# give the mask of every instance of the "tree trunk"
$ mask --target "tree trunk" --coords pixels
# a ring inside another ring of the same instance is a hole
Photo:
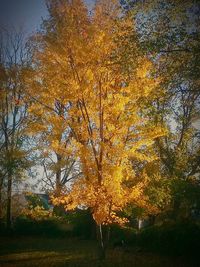
[[[97,235],[98,243],[99,241],[98,248],[98,252],[99,260],[102,261],[105,259],[106,253],[106,248],[104,238],[103,229],[102,224],[98,225],[97,226],[97,231],[98,229]]]
[[[7,202],[6,217],[6,226],[9,231],[11,228],[11,205],[12,189],[12,175],[13,174],[9,173],[8,178],[7,193]]]
[[[61,177],[61,168],[60,163],[62,159],[62,157],[58,154],[56,152],[57,162],[57,169],[55,175],[56,173],[56,179],[55,194],[56,196],[60,196],[62,190]],[[59,205],[58,205],[53,208],[53,212],[58,216],[63,216],[65,214],[65,210],[63,205],[61,204]]]
[[[3,184],[4,178],[3,180],[3,175],[1,175],[0,178],[0,221],[2,219],[3,215],[3,205],[2,201],[3,201],[2,197],[3,191]]]
[[[2,184],[0,184],[0,222],[2,218]]]
[[[60,163],[62,159],[62,157],[58,154],[56,154],[57,159],[57,163],[56,178],[56,195],[59,196],[61,192],[62,187],[61,182],[61,168]]]

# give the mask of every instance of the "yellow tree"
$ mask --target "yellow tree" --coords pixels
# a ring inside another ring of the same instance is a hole
[[[145,171],[137,174],[132,166],[134,161],[145,163],[156,159],[152,149],[154,139],[162,135],[164,130],[149,123],[142,109],[144,99],[153,97],[154,93],[159,85],[159,81],[151,77],[152,64],[147,58],[138,55],[135,61],[137,66],[126,74],[121,64],[121,52],[128,41],[129,30],[134,24],[129,18],[123,19],[117,1],[97,1],[93,15],[89,17],[83,2],[79,0],[72,1],[49,1],[50,19],[44,24],[46,31],[38,37],[35,53],[36,57],[37,67],[32,94],[37,95],[37,101],[36,108],[32,107],[32,111],[43,112],[42,106],[52,107],[57,99],[67,110],[67,116],[61,116],[62,124],[70,129],[70,140],[66,148],[57,142],[53,143],[55,149],[61,149],[74,154],[79,162],[82,175],[71,184],[64,194],[59,197],[54,197],[54,204],[63,204],[69,210],[81,205],[90,208],[94,219],[99,227],[100,238],[103,255],[105,247],[102,232],[102,224],[123,223],[124,219],[119,217],[118,213],[129,203],[134,203],[143,207],[147,207],[152,210],[153,206],[148,206],[148,200],[143,193],[143,189],[148,181]],[[49,115],[45,112],[44,117]]]

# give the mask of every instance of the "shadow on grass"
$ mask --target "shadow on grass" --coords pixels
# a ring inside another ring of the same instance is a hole
[[[47,252],[45,253],[40,251],[37,251],[33,252],[25,252],[10,254],[5,255],[7,256],[1,256],[0,259],[0,266],[12,266],[10,265],[19,266],[40,266],[44,267],[49,266],[73,266],[78,262],[80,263],[85,261],[84,256],[83,254],[76,255],[64,253],[63,254],[51,251],[52,252]]]
[[[24,236],[24,237],[15,238],[10,238],[6,237],[0,238],[0,255],[14,252],[35,251],[40,251],[44,252],[49,251],[61,252],[70,251],[78,251],[76,250],[87,252],[96,250],[96,241],[80,240],[74,238],[72,239],[67,238],[65,239],[46,238],[40,237],[42,238],[34,237],[28,237]]]
[[[0,266],[3,267],[56,267],[119,267],[199,267],[200,265],[192,265],[184,263],[182,260],[169,258],[146,252],[138,252],[133,249],[126,251],[120,248],[116,249],[108,249],[106,260],[100,265],[97,259],[97,249],[95,241],[72,239],[59,239],[28,237],[22,237],[20,238],[4,238],[0,239]]]

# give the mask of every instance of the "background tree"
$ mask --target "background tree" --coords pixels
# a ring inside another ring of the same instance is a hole
[[[128,15],[132,14],[136,20],[137,33],[145,54],[154,59],[157,66],[155,74],[162,76],[161,87],[165,89],[165,93],[162,98],[160,96],[152,102],[148,103],[152,106],[149,117],[155,121],[163,122],[168,125],[169,135],[156,141],[156,148],[162,160],[162,169],[163,177],[167,177],[171,181],[172,197],[172,209],[175,217],[179,216],[179,211],[185,209],[184,216],[188,217],[192,207],[195,205],[199,206],[199,187],[198,183],[199,177],[199,100],[200,93],[199,88],[199,48],[199,4],[195,1],[188,1],[184,3],[181,1],[160,1],[156,0],[151,2],[131,1],[123,1],[123,5]]]
[[[23,71],[28,65],[28,52],[25,48],[24,37],[22,31],[14,31],[1,30],[1,57],[0,55],[1,62],[1,91],[0,114],[0,138],[1,136],[0,144],[1,158],[0,162],[1,190],[1,194],[4,187],[6,191],[5,197],[6,201],[6,222],[8,230],[11,226],[11,202],[13,185],[23,178],[24,171],[29,166],[27,156],[27,152],[24,143],[25,138],[24,129],[26,124],[27,110],[27,105],[24,99]],[[1,203],[0,202],[2,208],[2,201]]]

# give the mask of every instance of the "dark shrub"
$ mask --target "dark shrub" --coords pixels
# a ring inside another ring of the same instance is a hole
[[[6,230],[6,226],[4,221],[2,220],[4,219],[0,219],[0,235],[4,235]]]
[[[66,217],[68,221],[69,221],[73,228],[73,235],[84,239],[95,239],[96,237],[96,230],[95,223],[89,210],[84,210],[76,209],[78,210],[68,213]]]
[[[59,220],[54,219],[42,220],[36,221],[38,220],[33,220],[26,218],[20,217],[18,218],[17,218],[14,224],[14,231],[16,234],[25,235],[38,235],[42,236],[55,237],[60,236],[58,237],[65,236],[69,236],[71,231],[70,232],[70,227],[63,227],[65,223],[67,226],[67,222],[66,222]]]
[[[196,258],[199,253],[199,248],[198,250],[199,245],[200,235],[200,228],[198,225],[190,223],[179,223],[177,224],[166,225],[160,226],[155,226],[147,228],[141,231],[141,232],[138,236],[138,244],[143,247],[149,250],[173,256],[183,256],[192,257]]]
[[[115,244],[119,244],[123,243],[125,245],[136,245],[137,240],[136,235],[136,230],[134,228],[126,227],[122,227],[118,225],[112,225],[111,227],[110,240],[112,245],[115,246],[117,245]]]

